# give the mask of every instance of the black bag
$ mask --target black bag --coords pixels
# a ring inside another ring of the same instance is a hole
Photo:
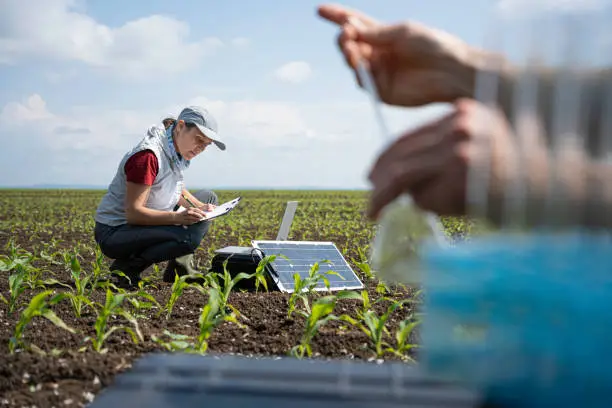
[[[226,268],[230,275],[234,278],[240,273],[254,274],[262,258],[261,253],[258,249],[251,247],[243,247],[231,246],[217,250],[211,262],[211,266],[210,271],[217,273],[222,276],[224,273],[224,263],[227,262]],[[254,291],[256,279],[243,279],[238,282],[233,290],[239,290]],[[268,289],[272,291],[274,283],[267,272],[265,276],[268,283]],[[260,285],[260,290],[264,289]]]

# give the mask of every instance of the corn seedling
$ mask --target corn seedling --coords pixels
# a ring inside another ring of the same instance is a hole
[[[172,333],[167,330],[163,330],[163,335],[170,339],[167,341],[158,336],[154,335],[151,336],[152,341],[163,347],[166,350],[172,352],[188,352],[194,349],[193,343],[189,341],[190,337],[186,335]]]
[[[131,295],[125,293],[115,294],[107,287],[105,304],[100,306],[96,310],[97,317],[94,324],[95,335],[84,339],[85,342],[91,342],[94,351],[105,354],[107,350],[102,348],[106,341],[115,331],[122,330],[128,333],[135,344],[143,340],[137,320],[128,312],[121,307],[126,297]],[[124,325],[108,327],[110,318],[120,316],[127,320],[133,327],[133,328]]]
[[[376,292],[381,295],[389,294],[391,291],[388,285],[383,281],[378,281],[376,288]]]
[[[151,295],[144,290],[142,282],[140,282],[138,291],[133,293],[132,295],[127,298],[128,302],[133,306],[136,312],[135,317],[138,318],[144,318],[146,314],[141,314],[138,312],[149,310],[156,308],[159,310],[162,310],[162,308],[158,301]]]
[[[192,285],[186,281],[192,277],[188,275],[181,276],[175,275],[175,279],[172,286],[171,290],[171,294],[163,310],[166,312],[166,320],[170,319],[174,307],[177,301],[180,297],[184,291],[184,289]]]
[[[26,290],[26,286],[24,284],[24,280],[27,273],[23,266],[18,264],[14,267],[13,272],[9,276],[8,280],[9,286],[9,297],[7,300],[3,295],[1,300],[8,305],[8,309],[9,315],[13,313],[18,305],[17,300],[22,293]]]
[[[358,248],[357,250],[359,258],[359,261],[354,261],[355,264],[364,275],[369,279],[374,279],[374,276],[366,254],[367,249],[362,248]]]
[[[227,269],[227,265],[228,261],[226,260],[223,264],[223,275],[213,272],[206,275],[205,279],[209,286],[217,290],[220,298],[220,303],[221,307],[225,307],[227,304],[232,290],[238,282],[244,279],[248,279],[252,277],[252,275],[243,272],[239,273],[233,278]]]
[[[24,347],[23,336],[25,329],[35,317],[43,317],[51,322],[56,326],[73,333],[76,331],[65,324],[55,313],[51,308],[65,298],[65,294],[57,294],[49,299],[49,297],[53,295],[53,291],[44,291],[34,296],[26,308],[21,313],[13,334],[9,341],[9,351],[12,355],[18,347]]]
[[[215,328],[225,321],[229,321],[238,324],[238,321],[233,313],[226,313],[223,306],[223,300],[221,294],[218,289],[214,287],[210,287],[208,290],[208,299],[207,303],[202,309],[199,319],[199,334],[197,337],[195,347],[196,351],[203,354],[207,352],[208,348],[208,341]]]
[[[311,341],[322,326],[332,320],[338,320],[339,318],[332,314],[338,300],[345,299],[360,299],[360,295],[352,291],[342,291],[335,295],[329,295],[318,299],[313,303],[311,312],[307,314],[301,311],[296,312],[306,318],[304,331],[300,339],[300,343],[291,349],[290,354],[295,357],[302,358],[306,355],[311,358],[312,354]]]
[[[74,287],[71,292],[67,292],[67,295],[75,312],[76,317],[81,317],[83,308],[84,306],[92,307],[93,305],[89,298],[89,297],[97,285],[97,278],[94,273],[90,274],[86,273],[82,268],[76,253],[72,253],[70,254],[64,254],[65,258],[66,268],[70,271],[70,275],[74,283]]]
[[[99,286],[99,282],[102,280],[103,272],[104,256],[99,246],[97,244],[94,248],[94,254],[95,256],[94,261],[92,264],[92,269],[90,281],[91,286],[92,290]]]
[[[268,282],[266,276],[266,268],[270,263],[275,261],[278,255],[269,255],[262,258],[258,265],[256,269],[255,276],[256,281],[255,282],[255,289],[256,293],[259,292],[259,287],[263,286],[266,292],[268,292]]]
[[[237,274],[233,279],[227,268],[228,259],[223,264],[223,282],[222,284],[219,278],[219,274],[215,273],[210,273],[206,275],[205,279],[209,286],[217,290],[219,299],[219,308],[225,312],[225,308],[230,308],[237,316],[241,315],[239,311],[229,304],[229,297],[234,287],[243,279],[250,279],[257,276],[257,272],[253,274],[249,274],[242,272]],[[263,274],[264,269],[263,268],[259,270],[259,275],[265,278]]]
[[[33,259],[33,255],[29,252],[22,249],[14,243],[14,240],[10,239],[6,246],[8,250],[8,255],[4,255],[0,256],[0,271],[9,271],[15,269],[18,265],[25,266],[29,265]]]
[[[366,313],[370,310],[372,306],[372,302],[371,302],[367,291],[363,289],[360,293],[360,299],[362,302],[361,308],[357,310],[357,312],[356,313],[359,319],[364,319]],[[373,303],[380,301],[378,300]]]
[[[31,253],[22,249],[15,245],[12,239],[7,243],[8,255],[0,256],[0,272],[9,272],[9,298],[0,295],[0,299],[9,306],[9,314],[12,314],[17,306],[17,298],[28,288],[33,289],[39,287],[44,287],[45,285],[41,278],[41,270],[30,265],[34,258]]]
[[[328,271],[324,273],[319,272],[320,267],[319,263],[315,263],[309,270],[309,275],[304,279],[297,273],[293,274],[294,282],[294,290],[289,299],[287,316],[290,318],[296,309],[297,303],[300,299],[305,309],[310,314],[310,308],[308,296],[312,293],[320,281],[323,281],[325,286],[329,292],[330,287],[330,283],[327,277],[329,275],[335,275],[343,279],[344,279],[341,275],[334,271]],[[330,261],[322,261],[326,263]]]
[[[371,309],[361,313],[362,318],[358,320],[346,315],[341,316],[341,319],[349,323],[358,328],[367,335],[371,342],[374,350],[378,358],[382,357],[387,350],[389,346],[384,340],[384,336],[389,334],[386,324],[389,318],[394,311],[402,306],[410,300],[408,299],[404,299],[402,300],[394,301],[390,304],[385,312],[380,317],[375,311]]]
[[[20,278],[19,284],[31,289],[40,288],[45,288],[45,283],[42,279],[42,270],[33,266],[32,263],[36,257],[33,254],[20,248],[11,240],[7,246],[9,249],[9,255],[0,257],[0,271],[14,271]]]
[[[63,252],[59,251],[54,252],[50,253],[45,249],[40,251],[39,256],[40,260],[52,265],[63,265]]]
[[[401,358],[406,360],[415,361],[406,354],[418,346],[416,344],[410,343],[410,339],[411,335],[415,329],[420,323],[420,320],[413,317],[404,320],[400,322],[399,327],[396,331],[395,336],[396,344],[396,348],[389,347],[387,350],[388,351],[395,354]]]

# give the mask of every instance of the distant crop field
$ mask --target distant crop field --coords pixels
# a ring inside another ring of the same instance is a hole
[[[166,264],[154,265],[145,272],[146,282],[139,290],[128,292],[109,288],[107,282],[109,260],[100,253],[93,239],[93,214],[104,191],[66,190],[0,190],[0,301],[0,391],[3,406],[65,406],[67,400],[74,406],[83,406],[142,354],[157,351],[291,356],[298,358],[398,359],[413,363],[418,342],[418,320],[415,314],[418,303],[414,289],[381,283],[369,266],[367,256],[375,227],[363,217],[368,194],[360,191],[216,191],[222,203],[241,195],[244,199],[231,214],[215,221],[196,256],[200,269],[207,270],[215,250],[227,246],[250,246],[252,240],[275,239],[287,200],[299,201],[289,240],[334,242],[366,286],[365,290],[337,294],[304,292],[291,295],[260,287],[256,293],[234,290],[222,274],[208,274],[205,283],[163,283],[160,276]],[[457,219],[445,219],[444,224],[451,235],[466,234],[468,225]],[[312,281],[305,283],[305,288],[322,277],[312,270]]]

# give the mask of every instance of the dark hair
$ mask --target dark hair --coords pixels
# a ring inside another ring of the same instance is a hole
[[[162,122],[165,128],[167,129],[172,126],[176,123],[176,120],[173,118],[172,118],[168,117],[170,118],[165,118]]]
[[[184,122],[185,126],[188,130],[190,130],[196,127],[197,127],[197,125],[193,123],[188,122]],[[172,124],[168,127],[171,128],[171,132],[174,134],[176,122],[177,121],[173,120]]]

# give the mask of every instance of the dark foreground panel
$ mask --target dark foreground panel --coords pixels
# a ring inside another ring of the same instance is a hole
[[[227,408],[246,408],[250,407],[273,408],[302,408],[423,407],[475,407],[480,406],[478,397],[471,392],[427,378],[421,374],[413,367],[400,363],[379,364],[350,361],[322,361],[264,358],[260,359],[231,356],[203,356],[180,354],[151,354],[137,361],[131,370],[117,377],[115,384],[100,394],[90,407],[95,408],[137,407],[158,408],[184,408],[205,406]]]

